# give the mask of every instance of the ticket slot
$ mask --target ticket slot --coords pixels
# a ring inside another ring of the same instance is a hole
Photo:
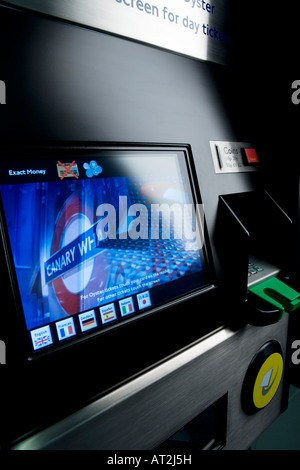
[[[204,450],[220,450],[225,446],[226,442],[227,415],[228,401],[228,394],[226,394],[213,403],[178,431],[157,447],[157,449],[155,450],[173,452],[177,449],[184,451],[191,450],[195,451]]]
[[[270,302],[270,295],[259,299],[255,299],[255,293],[249,293],[248,276],[249,259],[252,255],[276,266],[282,279],[287,279],[291,270],[291,253],[292,221],[271,196],[265,191],[253,191],[253,192],[224,195],[219,197],[218,215],[215,233],[215,241],[223,273],[223,285],[228,302],[232,304],[233,320],[261,326],[270,324],[279,321],[282,315],[282,307]],[[241,310],[241,306],[246,307]]]

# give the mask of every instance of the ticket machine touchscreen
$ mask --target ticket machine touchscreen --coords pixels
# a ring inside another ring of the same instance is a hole
[[[80,150],[46,151],[20,158],[7,158],[1,165],[2,229],[18,309],[21,313],[31,356],[81,338],[105,331],[111,327],[160,309],[168,303],[182,299],[185,295],[197,292],[209,284],[206,272],[203,226],[203,210],[196,197],[190,157],[186,149]]]

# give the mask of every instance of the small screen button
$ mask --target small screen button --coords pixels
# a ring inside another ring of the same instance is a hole
[[[111,303],[104,306],[100,307],[100,312],[103,325],[104,324],[114,320],[117,318],[115,308],[114,303]]]
[[[37,350],[47,346],[53,344],[52,336],[51,334],[50,327],[51,326],[47,325],[42,327],[35,330],[31,331],[31,336],[34,350]]]
[[[135,312],[132,296],[119,301],[119,303],[121,314],[122,317]]]
[[[84,332],[93,328],[97,327],[97,323],[94,310],[91,310],[78,315],[81,329],[81,331]]]
[[[138,306],[140,310],[145,308],[151,306],[151,302],[150,295],[149,291],[147,291],[137,294],[137,296]]]
[[[76,334],[73,318],[68,318],[57,322],[56,323],[56,327],[59,341],[63,340]]]

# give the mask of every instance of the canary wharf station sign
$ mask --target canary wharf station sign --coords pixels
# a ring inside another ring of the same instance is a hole
[[[94,0],[14,0],[2,3],[17,6],[59,18],[99,30],[135,40],[198,59],[227,64],[231,40],[229,31],[230,9],[231,0]]]

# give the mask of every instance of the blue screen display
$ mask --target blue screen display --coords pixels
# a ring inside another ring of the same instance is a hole
[[[8,162],[3,169],[0,187],[5,223],[25,321],[32,350],[37,351],[86,334],[102,330],[110,325],[127,320],[206,285],[203,262],[203,237],[201,236],[184,152],[121,152],[110,155],[104,151],[87,158],[75,155],[71,157],[43,158],[39,160]]]

